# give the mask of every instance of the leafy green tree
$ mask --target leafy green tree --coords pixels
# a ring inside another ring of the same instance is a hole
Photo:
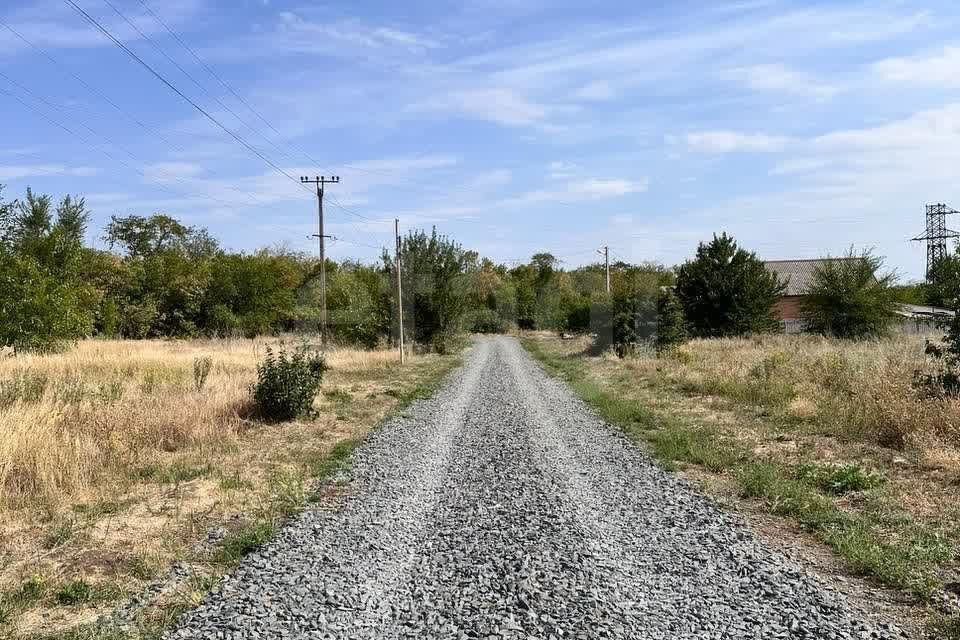
[[[635,266],[621,263],[614,272],[615,276],[611,278],[612,294],[594,310],[596,340],[594,349],[601,351],[612,346],[617,354],[622,357],[635,352],[646,343],[650,343],[656,335],[657,295],[661,279],[659,271],[646,266]]]
[[[9,241],[9,234],[13,219],[13,203],[4,201],[3,191],[6,185],[0,184],[0,247],[6,247]]]
[[[0,347],[10,347],[16,352],[34,351],[47,352],[60,349],[67,343],[89,334],[92,330],[91,291],[87,288],[70,281],[66,281],[52,273],[31,256],[19,255],[4,249],[0,251]]]
[[[869,251],[858,253],[851,249],[844,259],[829,259],[815,269],[808,292],[801,304],[802,317],[808,331],[842,338],[860,339],[885,335],[896,316],[898,304],[893,287],[896,281],[895,273],[881,273],[884,261]]]
[[[724,233],[706,243],[700,243],[695,258],[684,263],[677,271],[675,292],[681,304],[691,333],[699,337],[724,337],[776,331],[780,327],[774,313],[774,305],[787,287],[773,273],[769,272],[756,255],[739,247],[733,238]]]
[[[687,329],[682,307],[671,287],[662,287],[657,300],[657,314],[656,347],[659,354],[670,350],[686,341],[687,337]]]
[[[7,346],[19,351],[49,351],[90,333],[99,300],[96,290],[82,278],[81,266],[83,254],[82,240],[88,217],[83,199],[64,198],[57,208],[55,219],[51,198],[46,195],[37,195],[28,189],[24,200],[2,207],[0,257],[2,264],[2,281],[0,295],[0,346]]]
[[[377,346],[381,339],[389,338],[391,326],[391,305],[389,283],[386,273],[358,263],[348,261],[343,263],[328,276],[327,285],[328,320],[332,335],[337,339],[369,348]],[[313,286],[311,300],[318,301],[320,297]],[[318,304],[311,304],[315,309]]]
[[[516,295],[516,318],[517,324],[520,329],[528,330],[537,329],[537,305],[536,272],[531,265],[520,265],[511,270],[510,275],[515,285]]]
[[[938,307],[952,308],[957,300],[960,299],[960,254],[953,253],[935,262],[932,266],[926,283],[922,286],[926,304]]]
[[[405,317],[415,340],[422,344],[431,344],[439,350],[444,350],[450,337],[458,331],[461,319],[467,308],[467,282],[465,276],[477,268],[477,253],[464,250],[462,246],[445,236],[439,235],[435,228],[429,236],[424,231],[412,231],[402,240],[404,302],[406,306]],[[389,268],[392,262],[388,256],[384,256],[384,266]]]
[[[193,230],[169,216],[161,214],[155,214],[148,217],[133,215],[122,217],[112,216],[104,237],[111,248],[118,246],[131,258],[144,258],[187,242]]]
[[[210,333],[228,334],[238,330],[248,337],[294,327],[297,316],[298,296],[308,268],[300,256],[282,251],[261,250],[254,254],[219,254],[212,259],[210,265],[210,276],[200,304],[202,321],[201,325]]]

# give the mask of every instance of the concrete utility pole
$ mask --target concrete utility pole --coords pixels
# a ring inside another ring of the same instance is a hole
[[[405,363],[404,332],[403,315],[402,280],[402,267],[401,250],[402,244],[399,232],[399,220],[395,219],[396,257],[397,291],[397,302],[399,317],[399,341],[400,359],[401,365]]]
[[[597,251],[598,254],[604,255],[605,261],[605,275],[606,293],[610,295],[611,289],[610,276],[609,253],[609,247],[604,245],[603,251]]]
[[[326,280],[325,273],[325,239],[332,237],[324,234],[324,223],[323,204],[324,188],[326,184],[338,184],[340,180],[339,176],[328,177],[320,176],[313,179],[305,177],[300,178],[301,184],[315,184],[318,201],[319,233],[315,235],[319,238],[320,275],[321,289],[321,342],[325,347],[327,338]]]

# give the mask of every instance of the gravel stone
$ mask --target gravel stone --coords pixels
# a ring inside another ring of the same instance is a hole
[[[479,338],[466,362],[431,399],[420,401],[376,431],[354,454],[349,495],[334,505],[322,505],[302,513],[269,544],[247,557],[235,572],[167,634],[167,640],[195,638],[428,639],[575,639],[720,640],[800,638],[843,639],[906,637],[892,625],[875,623],[837,592],[804,571],[796,562],[760,543],[737,516],[724,512],[682,480],[661,470],[644,450],[604,423],[562,383],[551,378],[510,337]]]

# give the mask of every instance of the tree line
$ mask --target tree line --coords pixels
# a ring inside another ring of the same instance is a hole
[[[90,218],[84,199],[69,195],[57,201],[28,189],[24,197],[6,203],[0,188],[0,346],[20,351],[46,351],[83,337],[184,338],[203,336],[248,336],[318,329],[320,310],[319,261],[313,256],[277,247],[248,252],[227,251],[204,228],[192,227],[164,214],[113,216],[102,232],[106,250],[84,245]],[[740,336],[781,330],[774,308],[787,285],[766,269],[760,259],[724,233],[700,244],[694,257],[674,269],[655,263],[612,263],[610,294],[606,292],[603,264],[567,269],[549,252],[536,253],[526,262],[509,267],[485,258],[435,231],[411,231],[402,240],[405,329],[413,343],[443,351],[462,332],[504,332],[512,329],[594,334],[598,351],[613,347],[621,356],[647,343],[664,350],[690,337]],[[960,292],[960,256],[953,256],[939,265],[929,286],[899,287],[893,274],[882,273],[883,262],[868,252],[854,255],[855,260],[835,260],[818,270],[803,309],[809,328],[818,333],[854,338],[882,335],[893,321],[897,303],[908,301],[952,305]],[[387,251],[371,265],[352,260],[326,262],[329,328],[333,339],[370,348],[392,342],[397,335],[396,267]]]
[[[293,331],[317,331],[320,319],[319,261],[313,256],[277,247],[250,252],[228,251],[203,228],[193,227],[165,214],[114,216],[102,231],[105,250],[85,245],[90,216],[83,198],[68,195],[58,201],[28,190],[22,198],[5,202],[0,186],[0,346],[19,351],[49,351],[82,337],[185,338],[204,336],[252,336]],[[536,254],[528,263],[511,267],[488,260],[440,233],[417,230],[402,238],[405,325],[408,337],[418,344],[443,350],[461,331],[500,332],[515,328],[580,332],[590,330],[591,306],[598,303],[604,275],[600,264],[565,272],[551,253]],[[335,340],[369,347],[390,342],[397,336],[396,267],[386,250],[378,261],[368,264],[352,260],[326,262],[329,330]],[[671,282],[672,274],[661,266],[615,264],[615,283],[644,281],[653,287]]]

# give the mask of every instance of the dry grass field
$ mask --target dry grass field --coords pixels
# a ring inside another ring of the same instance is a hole
[[[65,354],[0,357],[0,637],[58,633],[94,619],[177,564],[188,567],[192,578],[177,592],[143,613],[147,627],[198,597],[217,574],[270,534],[275,523],[301,508],[316,489],[317,479],[328,475],[359,440],[386,415],[436,381],[458,361],[457,356],[418,356],[401,369],[396,351],[329,350],[328,370],[314,407],[317,415],[300,423],[264,424],[253,418],[249,390],[266,347],[279,339],[204,341],[83,341]],[[219,545],[203,545],[212,530]],[[210,363],[206,379],[202,374],[206,360]]]
[[[960,401],[923,398],[912,384],[914,372],[934,366],[924,354],[922,337],[901,337],[869,342],[848,342],[809,336],[765,336],[752,339],[692,340],[667,357],[588,357],[586,339],[564,340],[544,335],[525,338],[525,345],[556,374],[562,376],[607,419],[648,444],[665,466],[679,469],[714,494],[746,511],[782,519],[787,529],[835,551],[849,571],[894,588],[915,601],[936,620],[954,607],[941,607],[945,593],[960,586],[960,499]],[[960,627],[960,617],[948,622],[954,635]]]

